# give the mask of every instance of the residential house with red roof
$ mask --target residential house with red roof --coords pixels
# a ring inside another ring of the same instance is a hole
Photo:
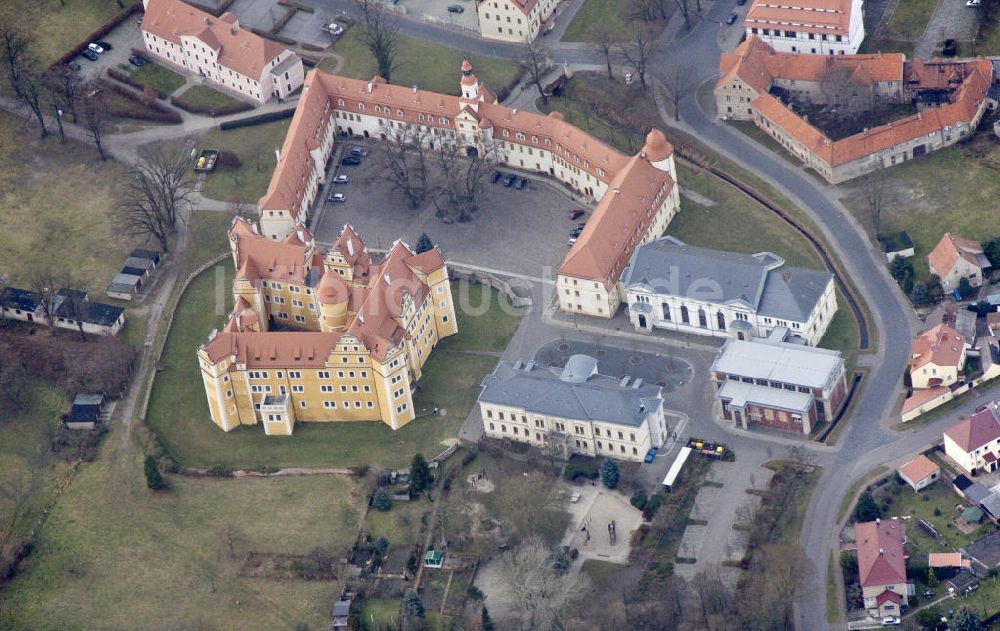
[[[296,54],[273,41],[261,37],[241,27],[236,16],[228,11],[218,18],[179,0],[143,0],[145,11],[141,26],[146,51],[167,64],[200,75],[213,84],[234,95],[262,104],[274,98],[286,98],[302,86],[304,77],[302,61]]]
[[[921,454],[897,468],[897,472],[902,479],[916,491],[920,491],[940,478],[940,467],[933,461],[925,455]]]
[[[477,0],[477,10],[480,33],[483,38],[520,43],[529,42],[553,26],[555,18],[555,8],[559,4],[558,0]]]
[[[502,165],[552,177],[582,195],[598,201],[591,217],[559,268],[556,282],[561,310],[610,319],[623,301],[619,279],[635,248],[661,236],[680,207],[672,145],[658,129],[651,130],[642,149],[636,156],[627,157],[565,121],[559,113],[541,115],[500,105],[492,92],[480,83],[467,59],[461,67],[461,96],[446,95],[387,83],[378,76],[369,81],[346,78],[317,70],[309,72],[267,192],[259,202],[262,235],[279,242],[299,223],[308,223],[309,212],[325,176],[324,168],[333,149],[335,134],[381,138],[407,130],[420,133],[424,143],[453,143],[466,153],[486,156]]]
[[[912,345],[910,372],[911,385],[915,390],[949,386],[958,382],[963,373],[969,341],[962,335],[946,324],[942,323],[925,331],[916,337]]]
[[[437,248],[418,254],[397,240],[384,257],[376,261],[352,226],[346,225],[329,252],[319,253],[311,234],[301,223],[280,242],[266,239],[252,222],[236,217],[228,234],[236,272],[233,287],[235,308],[224,328],[212,332],[197,353],[212,420],[226,432],[242,425],[262,425],[266,435],[291,435],[296,422],[383,421],[395,431],[416,417],[410,385],[422,376],[422,367],[441,338],[457,333],[457,325],[447,269]]]
[[[970,416],[962,419],[944,431],[943,436],[945,453],[968,473],[972,474],[979,471],[990,472],[1000,470],[1000,420],[997,415],[998,405],[993,403]]]
[[[819,55],[841,55],[857,53],[865,36],[863,16],[863,0],[754,0],[743,23],[748,37],[755,36],[759,37],[777,51],[789,53],[801,53]]]
[[[798,159],[834,184],[863,175],[878,167],[895,165],[953,144],[973,134],[988,105],[987,95],[993,80],[993,65],[988,59],[943,59],[906,61],[902,54],[812,56],[778,52],[757,36],[752,35],[732,52],[720,55],[720,75],[715,88],[717,113],[721,118],[752,121]],[[814,105],[838,105],[864,97],[866,102],[916,102],[918,113],[835,140],[791,109],[785,102],[806,101]]]
[[[978,287],[982,286],[984,278],[988,278],[992,270],[991,264],[984,251],[980,242],[955,236],[946,232],[928,256],[929,270],[940,278],[943,289],[947,292],[951,292],[957,289],[962,278],[966,278],[972,287]]]
[[[896,520],[878,520],[855,524],[855,536],[859,576],[865,608],[869,614],[880,618],[886,616],[899,616],[903,607],[908,604],[908,597],[914,595],[914,587],[908,580],[906,574],[906,553],[904,547],[905,540],[902,524]]]

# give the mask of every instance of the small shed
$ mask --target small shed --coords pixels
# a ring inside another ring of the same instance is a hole
[[[342,597],[339,600],[333,603],[331,614],[332,622],[332,628],[336,629],[341,628],[349,628],[349,619],[352,602],[352,598]]]
[[[67,428],[75,430],[84,429],[95,429],[100,420],[103,410],[105,399],[103,394],[77,394],[72,407],[64,422]]]
[[[139,248],[135,248],[130,254],[130,258],[134,258],[145,259],[153,262],[153,266],[154,268],[159,265],[161,253],[157,251]]]
[[[921,454],[912,460],[906,463],[897,469],[899,476],[915,491],[919,491],[936,481],[940,476],[940,467],[926,456]]]
[[[431,568],[441,568],[443,564],[443,552],[432,549],[427,551],[424,557],[424,567]]]
[[[135,257],[129,257],[126,261],[122,269],[122,273],[139,276],[143,278],[150,276],[155,268],[155,263],[150,259]]]
[[[142,284],[139,276],[123,273],[119,273],[113,279],[107,288],[106,292],[109,297],[125,300],[131,300],[134,298]]]

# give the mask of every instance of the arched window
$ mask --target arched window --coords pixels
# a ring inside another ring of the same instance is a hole
[[[669,303],[662,303],[662,307],[663,319],[668,321],[671,320],[671,311]]]
[[[725,317],[722,311],[717,312],[717,324],[719,330],[725,330],[726,326]]]
[[[699,308],[698,313],[698,318],[699,326],[703,328],[707,328],[707,317],[703,308]]]
[[[683,324],[690,324],[688,308],[683,304],[680,309],[681,313],[681,317]]]

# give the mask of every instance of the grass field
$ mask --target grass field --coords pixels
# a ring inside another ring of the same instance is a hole
[[[416,85],[423,89],[453,95],[460,95],[460,67],[464,56],[468,57],[481,84],[488,85],[495,93],[511,83],[519,72],[512,62],[474,55],[465,55],[460,51],[438,44],[402,36],[400,40],[399,67],[391,77],[391,83],[404,86]],[[333,50],[345,57],[346,62],[338,74],[357,79],[370,79],[378,72],[374,59],[362,41],[362,28],[356,27],[349,30],[336,44]]]
[[[280,149],[289,128],[290,119],[225,131],[214,128],[198,139],[198,147],[222,150],[234,152],[241,161],[239,168],[232,170],[217,167],[215,171],[206,175],[201,191],[205,197],[227,202],[256,203],[266,191],[275,165],[275,148]]]
[[[570,42],[594,42],[598,40],[598,34],[605,26],[617,41],[627,41],[631,39],[637,27],[635,23],[628,19],[628,14],[632,7],[632,3],[627,0],[585,0],[564,33],[561,41]],[[665,21],[655,23],[658,29],[662,29]],[[670,3],[670,14],[675,10],[674,5]]]
[[[914,47],[922,35],[937,5],[937,0],[905,0],[897,3],[894,13],[885,25],[872,24],[866,18],[866,32],[870,34],[864,41],[859,52],[866,53],[889,52],[901,52],[911,57]]]
[[[6,114],[0,114],[0,204],[7,230],[0,232],[0,274],[8,274],[8,283],[15,286],[27,284],[30,271],[44,262],[53,263],[71,275],[80,286],[99,296],[125,260],[129,251],[138,244],[133,238],[117,235],[111,210],[113,206],[112,185],[124,174],[121,165],[111,161],[100,161],[94,147],[70,141],[62,146],[57,134],[40,141],[36,128]]]
[[[992,525],[986,523],[970,534],[963,533],[952,523],[962,512],[955,507],[962,502],[949,485],[942,479],[918,492],[914,492],[909,486],[898,484],[894,481],[882,487],[873,494],[880,506],[883,502],[892,501],[887,512],[883,511],[883,518],[895,516],[910,516],[905,533],[909,542],[911,557],[919,557],[930,552],[951,551],[955,548],[966,546],[993,530]],[[933,525],[942,537],[936,540],[917,525],[918,520],[923,520]],[[935,515],[935,508],[940,513]]]
[[[926,257],[945,232],[976,240],[985,240],[1000,235],[1000,213],[996,213],[996,201],[1000,195],[1000,178],[996,177],[1000,164],[1000,149],[984,129],[971,142],[944,149],[885,170],[886,192],[883,203],[882,232],[906,230],[914,241],[915,256],[911,258],[918,278],[924,277],[928,272]],[[869,177],[855,179],[842,187],[851,191],[841,200],[871,234],[872,223],[863,192]]]
[[[205,109],[233,106],[243,102],[227,94],[204,85],[196,85],[183,93],[176,99],[182,104],[192,108],[204,110]]]
[[[127,72],[133,80],[153,88],[169,96],[185,83],[185,78],[179,74],[163,66],[148,62],[141,67],[136,67],[130,64],[121,65],[123,69]]]
[[[390,511],[384,512],[372,509],[367,513],[366,522],[366,530],[373,540],[384,536],[392,546],[408,546],[418,542],[418,537],[421,526],[421,518],[424,513],[432,510],[432,504],[427,500],[422,498],[414,501],[394,502]]]
[[[417,451],[430,458],[443,450],[442,440],[453,437],[475,403],[481,379],[495,367],[497,360],[494,356],[436,351],[426,365],[414,399],[414,407],[419,415],[437,406],[444,412],[439,416],[422,416],[396,432],[379,422],[337,423],[303,423],[296,426],[294,436],[285,440],[267,437],[259,426],[241,427],[227,434],[218,429],[209,418],[195,356],[196,348],[205,341],[210,330],[221,325],[231,304],[231,265],[228,260],[200,275],[191,285],[181,301],[162,356],[164,367],[154,383],[147,420],[172,455],[187,466],[207,466],[217,463],[238,467],[261,465],[286,466],[406,466]],[[469,319],[459,311],[459,329],[465,326]],[[225,308],[218,308],[217,300],[223,301]]]
[[[495,351],[503,351],[519,325],[523,309],[515,309],[507,299],[496,291],[481,284],[453,280],[451,284],[452,295],[458,312],[473,313],[476,317],[466,317],[461,319],[458,333],[441,341],[439,349],[448,349]]]
[[[354,540],[359,512],[337,514],[335,506],[363,506],[363,493],[350,478],[324,476],[275,479],[216,480],[170,477],[171,492],[155,494],[144,487],[139,449],[111,453],[121,442],[114,434],[106,441],[98,461],[85,467],[59,501],[38,536],[36,548],[24,573],[0,592],[0,628],[291,628],[301,624],[316,629],[329,625],[329,604],[341,589],[337,583],[251,578],[237,574],[237,565],[223,551],[219,529],[229,523],[241,530],[247,550],[300,555],[319,545],[340,556]],[[127,606],[108,607],[114,601]]]
[[[11,23],[23,29],[34,37],[32,49],[44,65],[53,62],[123,9],[115,2],[108,0],[67,0],[53,3],[49,0],[18,0],[0,3],[0,23]]]

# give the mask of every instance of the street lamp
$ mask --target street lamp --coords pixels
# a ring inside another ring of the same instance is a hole
[[[62,122],[63,112],[57,105],[54,105],[56,116],[57,123],[62,143],[66,143],[66,139]]]

